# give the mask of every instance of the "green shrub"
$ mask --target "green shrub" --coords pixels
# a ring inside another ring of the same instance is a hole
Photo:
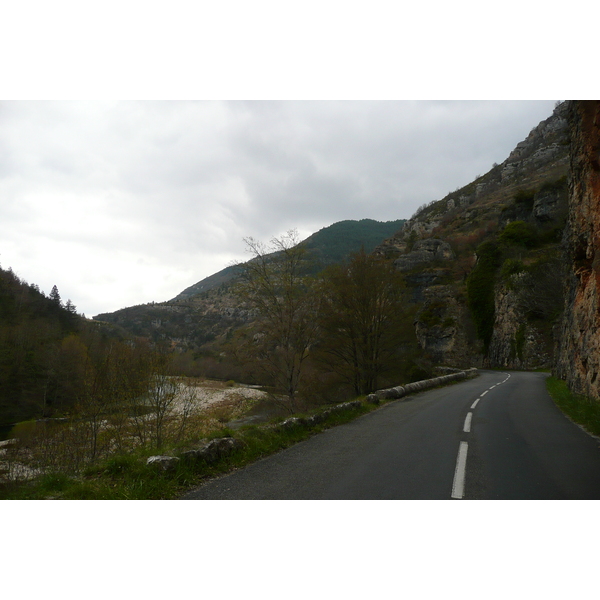
[[[521,245],[527,248],[532,248],[539,244],[539,236],[534,226],[523,221],[515,221],[508,224],[500,234],[497,240],[506,245]]]
[[[535,190],[520,190],[514,195],[514,200],[516,204],[524,205],[529,207],[533,207],[535,192]]]
[[[42,476],[39,483],[41,490],[48,492],[60,492],[69,487],[72,483],[72,479],[64,473],[49,473]]]
[[[501,269],[500,274],[502,278],[506,279],[512,275],[523,272],[526,269],[522,261],[515,259],[508,258],[504,262]]]
[[[510,358],[513,359],[516,357],[518,357],[520,361],[523,361],[523,353],[525,342],[525,336],[526,326],[523,322],[519,327],[515,335],[515,337],[511,342]]]
[[[495,300],[494,289],[496,273],[501,263],[501,252],[497,244],[492,241],[486,241],[479,245],[476,251],[478,259],[475,267],[467,279],[467,295],[469,307],[472,313],[478,337],[484,342],[484,347],[486,354],[492,337],[495,309]]]
[[[540,191],[557,191],[562,189],[567,190],[568,185],[567,176],[564,176],[554,181],[545,182],[540,188]]]
[[[104,474],[111,476],[123,475],[126,473],[131,473],[137,469],[139,461],[134,455],[128,454],[122,454],[113,456],[106,460],[104,468]]]

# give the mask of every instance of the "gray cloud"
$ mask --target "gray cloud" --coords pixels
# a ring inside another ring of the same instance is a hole
[[[251,236],[266,240],[294,226],[305,236],[338,220],[368,218],[387,220],[410,217],[419,205],[441,197],[502,161],[539,121],[550,116],[554,102],[329,101],[183,102],[10,102],[0,103],[0,214],[4,232],[0,249],[0,263],[47,291],[54,285],[88,315],[139,303],[169,299],[187,286],[245,256],[242,237]]]

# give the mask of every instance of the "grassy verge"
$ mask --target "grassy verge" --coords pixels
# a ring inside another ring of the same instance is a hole
[[[315,435],[326,429],[349,422],[360,416],[396,400],[381,400],[379,406],[366,402],[364,399],[349,406],[325,407],[313,414],[322,415],[318,422],[308,422],[305,415],[296,414],[298,422],[290,425],[274,422],[267,426],[249,425],[235,431],[222,427],[207,435],[205,439],[230,436],[243,442],[240,448],[214,462],[209,463],[201,459],[191,463],[181,459],[174,469],[166,472],[146,463],[148,456],[159,454],[176,456],[180,453],[176,447],[165,446],[158,451],[147,448],[133,449],[125,454],[117,454],[87,468],[78,477],[59,472],[50,472],[31,481],[9,482],[0,484],[0,499],[138,499],[171,499],[179,497],[208,478],[233,471]]]
[[[576,394],[570,391],[565,381],[552,377],[547,377],[546,382],[548,391],[557,406],[569,417],[575,422],[581,425],[590,433],[594,435],[600,436],[600,403],[583,395]]]
[[[79,476],[75,477],[60,473],[48,473],[30,482],[7,483],[0,486],[0,498],[10,499],[170,499],[178,497],[207,478],[234,470],[292,445],[328,428],[348,422],[374,409],[374,405],[361,402],[360,406],[334,412],[326,416],[323,421],[316,425],[299,424],[289,427],[265,426],[248,426],[238,431],[220,430],[217,435],[228,435],[243,441],[243,447],[228,456],[210,464],[202,460],[191,464],[181,460],[173,471],[165,472],[145,463],[150,453],[147,449],[120,455],[115,455],[99,464],[88,468]],[[152,452],[170,454],[169,449],[165,448],[160,452]]]

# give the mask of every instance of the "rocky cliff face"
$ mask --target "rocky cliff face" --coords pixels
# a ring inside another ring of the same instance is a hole
[[[564,238],[568,269],[565,291],[566,303],[556,355],[555,371],[558,376],[567,380],[573,390],[600,400],[600,297],[600,101],[578,101],[571,104],[569,116],[571,127],[571,175],[569,189],[570,196],[568,222]]]
[[[501,285],[496,286],[495,305],[495,319],[494,328],[487,356],[484,361],[484,365],[488,366],[515,369],[525,369],[548,368],[552,367],[552,346],[549,341],[547,322],[545,330],[542,324],[530,321],[527,316],[520,290],[518,286]]]
[[[495,238],[507,225],[516,221],[525,222],[550,241],[558,242],[566,218],[568,193],[566,179],[569,168],[569,103],[562,103],[517,146],[505,161],[471,183],[439,200],[424,206],[404,225],[403,229],[376,248],[375,253],[392,260],[402,273],[412,293],[412,300],[421,306],[415,322],[415,330],[421,347],[435,362],[457,367],[479,365],[513,368],[532,368],[552,365],[552,327],[548,325],[550,315],[559,301],[553,292],[548,306],[542,306],[531,290],[534,281],[543,283],[542,295],[556,283],[552,277],[548,282],[542,272],[510,282],[498,279],[495,291],[494,322],[492,337],[484,359],[484,347],[477,338],[466,297],[465,281],[477,261],[475,250],[482,241]],[[528,257],[530,264],[543,257]]]
[[[412,218],[407,221],[402,229],[375,249],[376,254],[389,258],[396,258],[406,252],[416,240],[432,237],[437,234],[451,243],[453,238],[472,233],[474,229],[496,226],[503,218],[505,223],[520,218],[518,213],[511,214],[515,195],[526,190],[535,190],[535,217],[541,221],[558,217],[560,194],[551,189],[544,192],[542,185],[555,182],[566,176],[569,168],[569,125],[568,120],[569,102],[564,102],[556,107],[552,115],[532,129],[526,139],[519,143],[503,163],[493,166],[489,172],[463,187],[449,194],[441,200],[422,206]],[[524,206],[527,215],[531,215],[532,204]]]

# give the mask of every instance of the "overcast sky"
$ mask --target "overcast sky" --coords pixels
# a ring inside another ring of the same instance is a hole
[[[119,102],[7,101],[0,103],[0,218],[3,225],[0,264],[48,293],[55,284],[65,302],[68,297],[87,316],[147,302],[169,300],[185,288],[246,256],[243,238],[249,236],[265,241],[295,227],[303,237],[340,220],[369,218],[384,221],[410,217],[421,203],[437,200],[503,161],[536,124],[551,115],[555,101],[163,101]]]

